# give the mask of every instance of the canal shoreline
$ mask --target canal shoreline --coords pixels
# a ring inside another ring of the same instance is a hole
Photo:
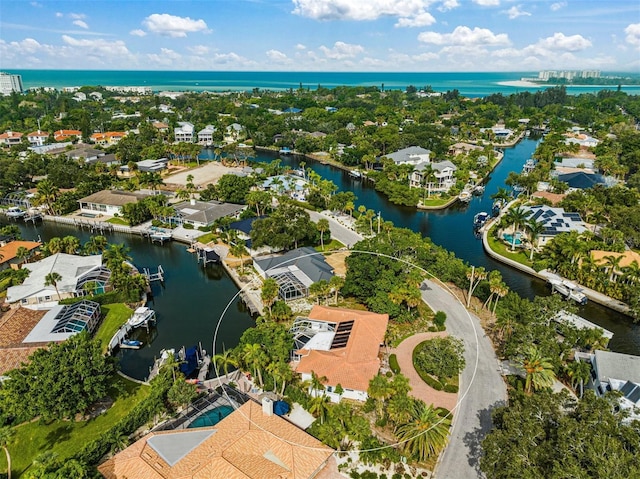
[[[513,268],[547,282],[549,278],[549,273],[546,269],[538,272],[532,268],[499,254],[492,250],[488,240],[489,226],[500,219],[500,216],[488,223],[483,227],[482,238],[483,247],[486,253],[494,259]],[[630,309],[628,305],[622,302],[584,286],[579,285],[585,295],[589,300],[625,315],[631,317]]]

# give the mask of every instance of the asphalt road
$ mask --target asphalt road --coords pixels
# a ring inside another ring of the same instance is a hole
[[[331,237],[339,241],[347,247],[351,247],[356,243],[362,239],[362,236],[351,229],[345,226],[332,217],[313,211],[307,210],[310,215],[312,221],[316,222],[321,218],[327,219],[330,225]],[[349,219],[349,217],[345,217],[345,221]]]
[[[438,479],[462,479],[484,477],[479,468],[479,460],[481,452],[480,442],[491,429],[491,412],[495,407],[506,404],[507,395],[506,386],[500,373],[500,367],[491,342],[485,335],[478,318],[472,314],[439,282],[429,280],[422,284],[422,299],[435,311],[443,311],[447,314],[446,327],[450,335],[460,338],[464,342],[466,366],[461,375],[459,401],[454,416],[453,425],[449,442],[436,468],[434,477]]]

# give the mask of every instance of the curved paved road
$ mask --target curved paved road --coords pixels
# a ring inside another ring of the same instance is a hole
[[[479,468],[479,459],[481,452],[480,443],[491,428],[491,412],[495,407],[506,404],[507,396],[506,386],[501,375],[497,358],[489,338],[485,335],[478,318],[467,311],[457,298],[447,291],[442,284],[433,280],[426,280],[422,286],[422,299],[435,311],[444,311],[447,316],[446,327],[449,334],[461,339],[464,343],[466,366],[461,375],[460,383],[459,404],[454,415],[454,422],[449,443],[442,455],[433,476],[438,479],[462,479],[484,477]]]

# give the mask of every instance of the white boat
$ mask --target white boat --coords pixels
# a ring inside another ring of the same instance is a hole
[[[565,299],[569,299],[583,305],[587,303],[587,298],[579,286],[565,279],[549,278],[549,282],[553,291],[558,293],[565,297]]]
[[[20,208],[16,206],[12,207],[11,207],[6,210],[6,216],[10,218],[19,218],[23,217],[26,213],[26,211],[25,211]]]
[[[134,340],[126,339],[128,340],[123,340],[120,344],[120,348],[127,349],[139,349],[143,346],[143,342],[138,340]]]
[[[490,215],[486,212],[478,212],[474,217],[473,223],[474,229],[478,229],[482,227],[486,222],[489,218]]]
[[[463,190],[458,196],[459,201],[466,203],[470,202],[472,198],[472,194],[470,191],[466,190]]]
[[[485,190],[485,186],[483,185],[476,185],[473,190],[472,193],[475,195],[481,195],[483,194]]]
[[[279,154],[286,155],[291,154],[293,153],[291,149],[288,147],[284,147],[279,150]]]
[[[358,179],[362,177],[362,173],[360,171],[356,170],[350,170],[349,173],[350,176]]]
[[[172,239],[172,232],[158,229],[154,230],[153,229],[149,235],[149,236],[152,241],[158,241],[162,242],[167,241]]]
[[[150,322],[155,322],[155,311],[147,307],[139,307],[135,310],[133,315],[129,318],[128,322],[133,328],[141,326],[146,325]]]

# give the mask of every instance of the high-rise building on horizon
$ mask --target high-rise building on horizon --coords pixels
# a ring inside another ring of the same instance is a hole
[[[5,72],[0,72],[0,92],[3,96],[7,96],[14,92],[21,93],[23,92],[23,87],[21,75],[10,74]]]

